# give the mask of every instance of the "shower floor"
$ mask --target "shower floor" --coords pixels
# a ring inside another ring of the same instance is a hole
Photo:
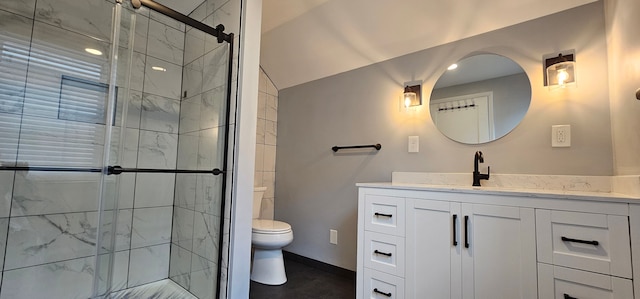
[[[106,297],[106,299],[146,299],[150,298],[157,299],[198,299],[194,295],[185,290],[180,286],[171,280],[168,279],[163,280],[116,292],[113,293]]]

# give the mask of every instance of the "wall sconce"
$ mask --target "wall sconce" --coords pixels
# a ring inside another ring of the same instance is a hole
[[[571,54],[563,55],[561,52],[557,57],[546,58],[544,61],[544,65],[546,72],[546,80],[545,85],[550,88],[559,87],[564,88],[569,84],[576,83],[575,60],[575,55]]]
[[[405,108],[413,107],[422,105],[421,96],[421,85],[413,85],[405,84],[406,87],[405,87],[403,95],[403,104]]]

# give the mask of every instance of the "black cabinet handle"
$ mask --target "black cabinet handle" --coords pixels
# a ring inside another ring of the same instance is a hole
[[[469,248],[469,216],[467,215],[464,217],[465,221],[465,243],[464,241],[465,248]]]
[[[390,214],[385,214],[376,212],[376,213],[373,214],[377,217],[388,217],[390,218],[394,215]]]
[[[374,288],[373,292],[383,295],[387,297],[391,297],[393,295],[390,292],[388,293],[383,292],[379,290],[376,288]]]
[[[577,299],[579,298],[573,297],[565,293],[564,295],[564,299]]]
[[[569,242],[577,243],[595,245],[593,246],[598,246],[599,244],[599,242],[594,240],[592,241],[584,240],[569,238],[562,236],[561,239],[562,241]]]
[[[374,250],[374,254],[378,254],[383,255],[389,257],[393,256],[392,255],[392,253],[387,253],[376,250]]]
[[[453,222],[453,245],[455,248],[458,244],[457,237],[456,226],[457,228],[457,214],[455,214],[452,216]]]

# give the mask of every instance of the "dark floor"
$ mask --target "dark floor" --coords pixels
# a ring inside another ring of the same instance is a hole
[[[288,281],[284,284],[280,286],[271,286],[265,285],[251,281],[249,299],[291,299],[323,299],[325,298],[338,299],[342,298],[349,299],[355,298],[355,277],[352,275],[345,275],[342,273],[331,273],[334,271],[329,271],[321,270],[321,267],[312,266],[312,263],[307,263],[296,258],[288,257],[285,254],[285,265]]]

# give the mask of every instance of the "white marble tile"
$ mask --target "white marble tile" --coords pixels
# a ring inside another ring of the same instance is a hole
[[[194,218],[193,243],[193,253],[194,253],[211,261],[217,261],[218,258],[220,229],[220,217],[201,212],[196,212]]]
[[[0,130],[0,164],[5,165],[13,165],[16,163],[20,128],[21,116],[17,114],[0,113],[0,126],[3,130]]]
[[[273,83],[268,76],[266,77],[267,81],[267,91],[266,89],[267,94],[272,95],[276,97],[278,96],[278,91],[276,87]]]
[[[178,133],[180,110],[180,101],[151,94],[145,93],[143,95],[141,121],[140,125],[141,129],[160,132],[173,133]]]
[[[0,171],[0,218],[10,217],[10,208],[13,188],[14,172],[12,171]]]
[[[95,167],[102,164],[105,125],[36,117],[24,116],[22,120],[18,157],[18,161],[28,163],[32,166],[85,167]]]
[[[135,13],[135,24],[134,41],[133,51],[140,53],[146,53],[147,39],[148,30],[149,22],[149,18],[139,13]],[[131,25],[132,23],[131,18],[132,12],[128,10],[124,10],[123,9],[119,43],[119,46],[125,48],[130,48]]]
[[[223,163],[224,127],[214,128],[200,131],[199,134],[198,159],[198,169],[204,169],[223,168],[222,161]]]
[[[194,11],[189,14],[189,18],[190,17],[200,22],[202,22],[207,15],[208,15],[207,10],[207,2],[209,2],[210,1],[205,1],[197,7]]]
[[[134,210],[133,219],[133,225],[131,243],[131,248],[138,248],[166,243],[170,242],[171,238],[172,212],[172,207],[160,207],[158,208],[142,208]]]
[[[187,29],[185,28],[185,24],[172,18],[166,16],[160,13],[151,10],[149,16],[151,19],[168,26],[179,31],[183,32]]]
[[[208,91],[215,88],[222,87],[226,86],[226,82],[228,65],[228,54],[225,47],[218,47],[204,55],[203,84],[203,91]]]
[[[255,171],[254,174],[254,187],[259,187],[263,185],[263,180],[264,172],[262,171]]]
[[[203,95],[199,94],[188,99],[181,101],[180,114],[180,123],[179,130],[180,134],[194,132],[200,129],[200,120],[201,108],[202,96]]]
[[[275,184],[275,172],[269,172],[265,171],[264,173],[262,186],[267,187],[267,189],[263,195],[263,197],[268,198],[274,198]]]
[[[118,291],[127,288],[127,281],[129,262],[129,253],[131,253],[128,250],[116,252],[113,256],[114,265],[113,266],[113,275],[112,284],[109,289],[111,291]],[[107,285],[106,281],[109,267],[108,267],[110,260],[111,256],[107,254],[103,254],[100,258],[100,263],[102,263],[100,269],[99,288],[100,294],[104,294],[107,289]]]
[[[146,67],[146,62],[147,58],[145,54],[134,52],[132,58],[133,56],[131,67],[131,75],[129,85],[132,90],[139,91],[143,91],[144,87]]]
[[[277,96],[269,95],[268,95],[267,98],[266,108],[266,112],[265,116],[267,120],[277,122],[278,99]]]
[[[264,151],[264,163],[263,170],[266,172],[275,172],[276,158],[276,146],[266,145],[265,144]]]
[[[61,93],[61,80],[63,75],[99,84],[108,82],[109,72],[109,60],[110,52],[109,43],[101,42],[91,38],[39,22],[35,22],[33,33],[33,39],[30,57],[38,57],[38,60],[30,60],[23,111],[26,114],[46,116],[52,118],[58,118],[60,93]],[[93,48],[102,51],[103,55],[98,56],[87,53],[84,48]]]
[[[198,131],[193,133],[187,133],[179,135],[178,158],[177,167],[181,169],[194,169],[198,167],[198,148],[200,140]]]
[[[186,33],[185,38],[184,61],[186,63],[191,63],[197,58],[204,56],[205,50],[205,37],[206,33],[195,28],[189,27],[190,29]]]
[[[169,26],[163,24],[152,19],[149,22],[149,28],[147,48],[147,55],[179,65],[183,65],[184,42],[185,36],[184,31],[180,31]]]
[[[112,21],[112,12],[113,4],[103,0],[87,0],[78,2],[73,0],[38,0],[37,3],[35,15],[36,20],[52,25],[106,41],[110,40],[111,27]]]
[[[194,221],[194,211],[178,207],[174,207],[173,221],[172,236],[171,243],[181,246],[180,247],[190,251],[192,248],[193,241]]]
[[[0,252],[5,252],[7,234],[9,219],[10,218],[0,218]],[[0,260],[0,269],[4,269],[3,266],[5,258],[4,259],[4,255]],[[0,276],[0,280],[1,282],[1,278]]]
[[[111,144],[109,148],[109,165],[119,165],[125,167],[135,167],[137,159],[137,148],[139,131],[136,129],[126,129],[122,131],[120,127],[114,126],[111,129]]]
[[[264,151],[265,145],[261,144],[256,144],[255,159],[255,171],[264,171]]]
[[[182,95],[189,97],[202,93],[203,72],[204,64],[203,66],[204,58],[198,58],[193,61],[187,64],[183,69],[183,78]]]
[[[191,258],[192,254],[193,253],[176,245],[171,245],[171,255],[169,273],[169,278],[184,288],[189,290],[190,282]]]
[[[197,180],[196,191],[195,211],[202,212],[216,216],[221,216],[221,210],[220,212],[222,197],[222,178],[218,176],[213,177],[210,175],[200,175]]]
[[[93,173],[89,174],[85,173],[80,174],[70,173],[44,172],[26,172],[21,171],[16,172],[14,188],[13,200],[11,208],[12,216],[41,215],[41,214],[66,213],[88,211],[96,211],[98,200],[98,189],[101,175]]]
[[[277,122],[267,120],[265,124],[265,144],[270,145],[277,145]]]
[[[125,299],[140,298],[169,299],[198,299],[192,294],[185,290],[170,279],[165,279],[129,289],[128,289],[113,293],[106,297],[106,299]]]
[[[176,165],[177,155],[177,135],[173,134],[149,131],[140,131],[138,158],[138,168],[151,168],[174,169]]]
[[[0,9],[5,10],[30,18],[34,18],[34,13],[36,0],[2,0],[0,3]]]
[[[260,92],[258,95],[258,111],[257,115],[258,119],[266,119],[266,108],[268,95],[265,93]]]
[[[204,92],[202,96],[200,119],[200,129],[206,129],[215,128],[221,126],[225,123],[226,111],[226,87],[220,87]]]
[[[195,206],[196,190],[196,186],[198,175],[186,174],[177,174],[176,179],[175,206],[187,209],[193,210]]]
[[[160,280],[168,277],[170,252],[170,243],[160,245],[140,248],[131,250],[128,287],[132,287]]]
[[[257,120],[256,137],[256,143],[259,144],[264,144],[265,142],[265,131],[266,121],[263,119],[259,119]]]
[[[216,292],[216,284],[211,282],[216,282],[218,268],[216,263],[204,258],[194,255],[192,259],[192,267],[190,278],[191,278],[190,291],[199,298],[206,299],[213,299]]]
[[[135,208],[156,207],[172,206],[173,204],[175,179],[175,174],[155,173],[137,173],[135,192]]]
[[[181,97],[180,93],[181,89],[182,67],[168,62],[163,61],[153,57],[146,57],[144,86],[143,91],[146,93],[150,93],[174,99],[180,99]],[[159,67],[165,70],[153,70],[152,67]]]
[[[227,1],[222,3],[225,3],[213,12],[214,19],[219,23],[224,24],[225,28],[225,33],[233,33],[237,35],[240,33],[240,19],[239,17],[241,13],[241,1]]]
[[[61,298],[70,299],[85,299],[91,296],[93,279],[95,258],[91,257],[83,258],[32,267],[17,269],[4,272],[2,288],[0,294],[0,298],[5,299]]]
[[[33,20],[14,14],[0,10],[0,44],[11,45],[4,47],[2,58],[0,61],[0,112],[17,113],[21,113],[24,96],[27,73],[28,62],[27,58],[22,55],[21,51],[28,51],[30,45],[32,25]]]

